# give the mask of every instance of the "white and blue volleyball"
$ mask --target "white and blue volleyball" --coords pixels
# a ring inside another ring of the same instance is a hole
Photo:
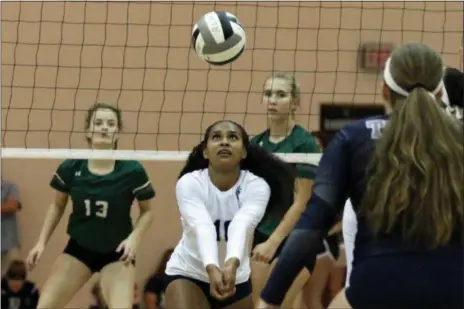
[[[244,30],[235,16],[227,12],[209,12],[202,17],[194,26],[192,36],[192,44],[196,53],[200,58],[209,63],[215,65],[224,65],[232,62],[238,58],[244,51],[246,40],[246,35]]]

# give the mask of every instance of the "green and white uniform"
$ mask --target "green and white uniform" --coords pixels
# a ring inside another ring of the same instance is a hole
[[[134,199],[141,201],[152,199],[155,195],[154,190],[142,165],[136,161],[116,161],[114,169],[111,173],[102,176],[93,174],[89,171],[87,160],[77,160],[69,159],[60,164],[51,181],[51,186],[58,191],[69,194],[72,201],[72,212],[69,219],[67,231],[71,239],[78,243],[82,248],[101,253],[107,253],[114,252],[119,244],[131,234],[133,228],[130,212]]]
[[[314,136],[309,132],[299,125],[295,125],[291,133],[283,140],[277,143],[273,143],[269,139],[271,131],[267,130],[251,139],[251,143],[258,145],[272,153],[320,153],[321,151]],[[314,165],[306,164],[292,164],[295,168],[297,172],[297,177],[309,179],[313,179],[315,175],[315,171],[316,167]],[[273,220],[265,220],[258,225],[257,230],[267,238],[272,234],[281,221]]]

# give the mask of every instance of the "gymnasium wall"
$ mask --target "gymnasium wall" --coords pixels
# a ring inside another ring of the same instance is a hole
[[[400,43],[411,42],[425,42],[441,52],[448,66],[460,66],[462,39],[462,4],[455,2],[342,2],[262,2],[174,3],[150,2],[2,2],[2,147],[63,148],[84,148],[83,126],[85,110],[97,100],[116,104],[123,110],[124,132],[119,143],[121,149],[168,150],[188,150],[199,141],[201,132],[213,121],[224,118],[242,122],[252,135],[266,129],[265,107],[261,104],[262,85],[272,70],[295,71],[303,93],[297,121],[311,131],[319,128],[319,104],[330,102],[351,104],[380,103],[379,76],[358,71],[357,50],[359,43],[368,41]],[[157,197],[153,204],[156,219],[140,245],[137,260],[137,279],[141,286],[166,249],[175,245],[180,235],[180,227],[174,195],[175,182],[182,163],[146,161],[145,166],[157,191]],[[60,161],[40,159],[2,159],[2,177],[18,184],[24,207],[19,216],[23,254],[27,253],[36,240],[53,193],[48,184]],[[231,66],[211,68],[196,57],[189,47],[192,24],[203,14],[213,10],[226,10],[236,15],[247,30],[247,51]],[[65,230],[70,207],[51,240],[39,265],[31,274],[31,278],[42,285],[67,241]],[[89,304],[88,286],[73,299],[68,308],[83,308]],[[134,206],[134,219],[138,213]]]

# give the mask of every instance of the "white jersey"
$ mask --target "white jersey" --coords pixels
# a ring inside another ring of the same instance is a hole
[[[166,275],[181,275],[206,282],[210,281],[205,268],[211,264],[221,267],[229,258],[237,258],[240,262],[236,277],[236,284],[244,283],[249,280],[251,272],[250,268],[248,236],[256,227],[264,215],[270,196],[270,188],[266,181],[248,171],[243,170],[236,184],[229,191],[221,191],[210,181],[208,170],[204,169],[186,174],[177,181],[176,188],[176,197],[181,216],[183,235],[167,264]],[[224,257],[220,257],[218,240],[225,240]]]

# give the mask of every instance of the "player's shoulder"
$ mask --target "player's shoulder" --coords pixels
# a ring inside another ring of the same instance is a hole
[[[305,138],[314,138],[314,137],[311,132],[300,125],[298,124],[296,124],[292,132],[292,135],[294,135],[298,137]]]
[[[365,149],[369,149],[373,147],[374,141],[380,137],[384,128],[388,122],[388,115],[380,115],[369,117],[354,121],[344,126],[335,136],[333,140],[337,145],[344,145],[353,151],[359,154]]]
[[[251,144],[255,144],[257,145],[266,138],[269,134],[269,130],[266,130],[256,135],[252,138],[251,138],[250,142]]]
[[[208,177],[207,169],[200,169],[185,174],[181,177],[179,178],[178,183],[179,181],[186,182],[205,182],[206,178],[207,177]]]
[[[125,169],[130,170],[144,170],[144,167],[142,163],[138,161],[134,160],[122,160],[120,161],[117,162]]]
[[[241,182],[240,187],[244,189],[250,190],[257,189],[265,189],[269,188],[269,184],[265,181],[265,179],[259,176],[258,176],[247,170],[243,170],[245,171],[242,171],[243,176]]]
[[[192,188],[196,189],[201,188],[207,186],[209,182],[208,178],[209,176],[207,172],[207,169],[202,169],[200,170],[196,170],[185,174],[179,178],[176,184],[176,187],[181,189],[186,188]]]
[[[354,121],[348,124],[341,129],[340,132],[345,138],[352,140],[352,139],[367,138],[371,139],[372,131],[374,129],[380,129],[384,127],[388,121],[388,115],[379,115],[377,116],[373,116]]]
[[[295,142],[295,152],[301,152],[305,153],[312,152],[320,152],[320,150],[315,136],[308,130],[299,125],[295,125],[295,127],[293,131],[292,132],[292,136]]]

